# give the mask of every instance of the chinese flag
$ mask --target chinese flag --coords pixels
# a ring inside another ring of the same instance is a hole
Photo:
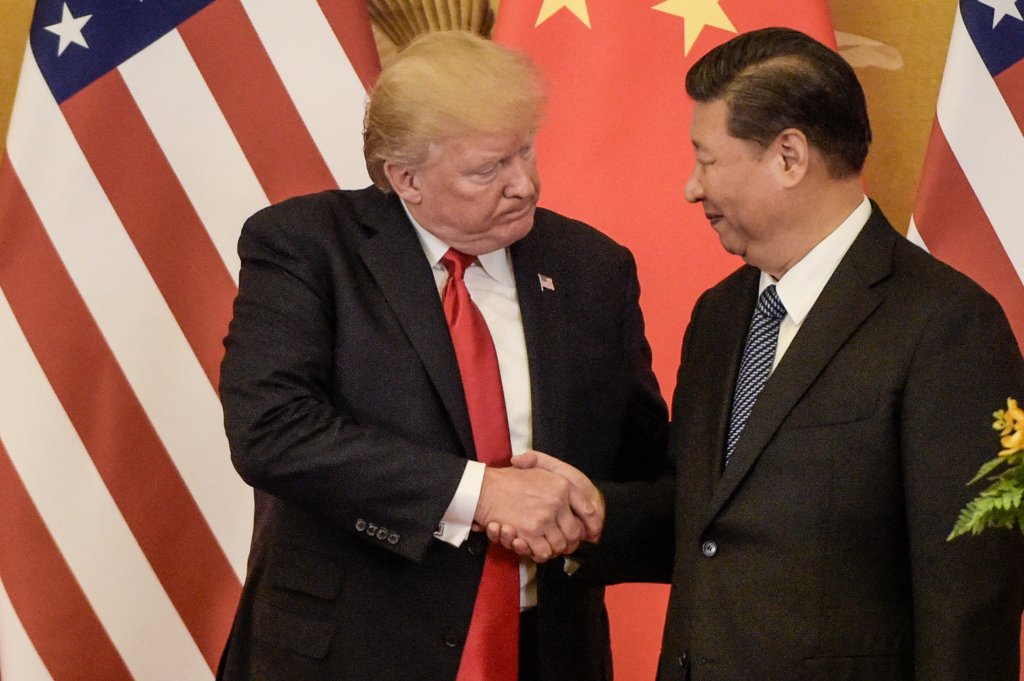
[[[802,30],[832,46],[835,42],[826,0],[793,0],[768,3],[729,0],[504,0],[500,6],[493,38],[531,54],[549,82],[547,117],[537,139],[542,191],[541,204],[597,227],[631,249],[638,261],[648,336],[654,351],[654,367],[666,396],[674,387],[682,335],[696,297],[742,263],[722,250],[700,207],[686,204],[683,190],[694,160],[688,130],[691,106],[683,87],[686,71],[703,53],[741,32],[769,26],[789,26]],[[654,677],[668,588],[627,585],[609,590],[616,677],[622,681],[637,681]]]

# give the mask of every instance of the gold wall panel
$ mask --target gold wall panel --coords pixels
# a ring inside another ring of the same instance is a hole
[[[1,0],[0,5],[0,153],[5,148],[7,132],[14,93],[28,34],[34,0]]]

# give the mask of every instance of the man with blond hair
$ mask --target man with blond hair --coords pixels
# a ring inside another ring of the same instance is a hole
[[[467,33],[427,34],[402,51],[380,76],[367,108],[364,152],[374,187],[299,197],[259,212],[246,223],[239,244],[242,267],[220,387],[232,457],[241,476],[256,489],[257,521],[244,591],[218,677],[224,679],[491,681],[596,681],[612,677],[603,589],[571,583],[555,556],[599,537],[604,503],[586,478],[625,480],[656,477],[661,470],[666,410],[650,366],[634,262],[628,251],[588,226],[537,207],[539,185],[533,141],[542,111],[543,89],[535,69],[524,56]],[[510,456],[537,449],[567,462],[572,481],[548,470],[507,467]],[[512,527],[532,557],[529,561],[487,541],[481,529],[492,523]]]

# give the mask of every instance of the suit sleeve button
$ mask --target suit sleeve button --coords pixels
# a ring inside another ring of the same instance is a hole
[[[394,545],[398,543],[400,539],[400,535],[396,533],[392,533],[388,535],[387,540],[388,543]]]
[[[372,523],[368,523],[366,527],[366,533],[371,537],[376,535],[378,528],[377,524]]]
[[[389,532],[386,528],[380,528],[376,534],[376,539],[383,541],[387,539]]]
[[[717,554],[718,548],[717,543],[713,541],[709,540],[704,542],[701,546],[701,551],[704,556],[708,558],[712,558]]]
[[[363,519],[358,519],[355,524],[355,528],[358,532],[362,532],[366,530],[367,526],[367,522]]]

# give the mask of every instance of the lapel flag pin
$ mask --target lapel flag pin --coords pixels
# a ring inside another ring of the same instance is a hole
[[[540,288],[542,291],[547,290],[554,291],[555,287],[553,279],[549,277],[542,274],[538,274],[539,284],[540,282]]]

